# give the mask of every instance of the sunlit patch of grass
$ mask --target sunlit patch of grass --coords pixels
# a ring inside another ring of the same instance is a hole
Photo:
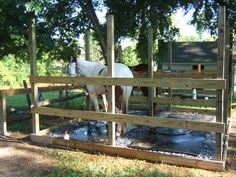
[[[54,149],[47,149],[47,154],[57,159],[57,163],[54,164],[54,168],[51,172],[47,174],[48,177],[53,176],[61,177],[67,176],[71,177],[76,176],[88,176],[95,177],[99,176],[103,177],[118,176],[127,176],[148,177],[152,176],[161,177],[167,177],[171,176],[178,177],[187,176],[192,177],[205,176],[214,177],[216,176],[233,177],[236,171],[216,172],[192,168],[188,168],[171,165],[160,163],[153,163],[147,162],[143,160],[132,159],[128,159],[119,157],[114,157],[106,155],[98,154],[93,154],[87,153],[80,151],[74,151]]]
[[[173,105],[174,107],[179,108],[184,108],[189,109],[187,108],[192,109],[204,109],[215,110],[215,108],[211,107],[198,106],[194,106],[180,105]]]

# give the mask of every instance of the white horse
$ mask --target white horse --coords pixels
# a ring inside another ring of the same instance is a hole
[[[84,77],[106,77],[107,75],[107,68],[108,67],[103,64],[72,58],[70,58],[68,66],[68,74],[73,77],[77,76]],[[127,113],[128,101],[129,97],[131,94],[132,90],[132,86],[116,86],[115,89],[116,94],[115,97],[116,103],[116,107],[117,109],[122,111],[123,115]],[[106,99],[107,91],[107,87],[102,85],[86,85],[86,88],[88,92],[90,98],[94,104],[95,110],[95,111],[99,112],[98,96],[102,96],[103,100],[103,105],[106,112],[107,112],[107,104]],[[134,77],[132,72],[126,65],[119,63],[115,63],[115,77],[122,78],[132,78]],[[125,124],[122,128],[121,132],[124,133],[125,131]]]

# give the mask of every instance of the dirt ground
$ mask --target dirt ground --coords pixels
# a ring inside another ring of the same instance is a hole
[[[18,137],[14,136],[8,137],[0,135],[0,162],[1,166],[0,171],[0,177],[21,177],[44,176],[53,168],[54,164],[57,160],[52,157],[46,156],[44,152],[46,148],[34,145],[33,145],[28,141],[27,137]],[[236,146],[236,123],[234,123],[231,130],[230,137],[226,167],[227,170],[236,170],[236,150],[235,152]],[[19,140],[23,138],[23,141]]]
[[[0,176],[3,177],[22,177],[39,176],[43,176],[48,173],[53,166],[55,159],[48,157],[43,154],[44,148],[38,146],[32,145],[28,142],[20,142],[8,137],[0,136],[0,162],[1,166],[0,171]]]

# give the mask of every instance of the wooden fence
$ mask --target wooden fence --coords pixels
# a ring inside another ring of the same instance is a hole
[[[182,120],[149,116],[141,116],[120,114],[108,113],[103,113],[99,112],[61,109],[56,108],[40,107],[37,102],[32,109],[32,113],[37,114],[68,117],[78,119],[82,119],[105,120],[111,122],[116,122],[142,125],[166,127],[171,128],[179,128],[213,132],[221,136],[225,133],[225,123],[223,122],[222,105],[222,98],[223,91],[226,87],[226,81],[223,79],[191,79],[175,78],[171,79],[147,78],[132,78],[134,79],[126,78],[94,78],[88,77],[84,78],[78,77],[73,78],[71,77],[48,77],[32,76],[30,80],[35,87],[33,97],[37,98],[38,90],[37,83],[63,83],[81,85],[93,83],[95,85],[130,85],[135,86],[158,87],[174,87],[191,88],[214,89],[222,93],[217,95],[216,101],[204,100],[204,104],[216,105],[216,112],[217,120],[222,120],[222,121],[213,122],[189,120]],[[218,163],[222,162],[223,154],[223,140],[220,138],[216,140],[216,157],[214,161],[210,161],[209,164],[204,167],[200,165],[203,160],[193,160],[199,162],[199,164],[188,164],[189,158],[178,158],[178,162],[174,160],[170,156],[166,162],[170,164],[170,159],[172,159],[172,164],[180,164],[179,159],[183,165],[198,167],[216,170],[224,169],[224,163]],[[33,141],[44,143],[45,139],[52,142],[60,142],[60,140],[50,140],[41,134],[39,128],[39,118],[32,127],[38,128],[31,137]],[[160,161],[166,155],[158,154],[156,161]],[[199,100],[192,100],[186,100],[193,104],[199,104]],[[90,144],[91,148],[99,145]],[[173,100],[166,99],[166,102],[172,102]],[[176,98],[175,102],[180,102],[182,101]],[[159,99],[153,98],[155,103]],[[145,155],[142,159],[149,159]],[[64,145],[69,145],[66,141]],[[109,149],[113,147],[108,145]],[[108,151],[112,153],[113,149]],[[106,145],[102,145],[100,146],[106,147]],[[137,157],[140,155],[138,152]]]
[[[7,105],[6,100],[7,96],[13,96],[23,94],[31,94],[31,88],[22,88],[18,89],[10,89],[0,90],[0,133],[4,134],[5,136],[7,133]],[[68,90],[72,88],[70,86],[62,85],[60,86],[53,86],[41,87],[38,89],[40,93],[41,92],[60,91]],[[41,106],[50,104],[51,103],[56,102],[63,101],[75,98],[81,95],[74,95],[72,96],[67,96],[54,99],[50,99],[39,102],[39,103]],[[74,86],[73,89],[76,89],[81,88],[80,86]]]

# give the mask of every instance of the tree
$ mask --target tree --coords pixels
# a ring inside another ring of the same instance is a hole
[[[27,54],[29,22],[32,16],[37,16],[37,41],[38,53],[48,53],[55,58],[65,58],[69,55],[76,55],[79,51],[79,47],[77,39],[79,35],[83,33],[88,29],[94,30],[104,58],[106,61],[106,24],[100,24],[96,11],[103,9],[107,9],[108,14],[114,14],[115,20],[115,41],[119,42],[122,37],[128,37],[138,40],[137,46],[138,56],[144,62],[147,58],[147,28],[152,27],[154,31],[155,46],[159,40],[172,41],[178,33],[178,29],[172,25],[173,17],[174,12],[179,8],[184,8],[186,13],[191,9],[195,9],[191,23],[196,24],[199,31],[209,29],[213,35],[217,33],[217,12],[219,5],[227,5],[227,16],[231,23],[231,28],[236,30],[236,1],[228,0],[209,0],[191,1],[179,0],[164,1],[150,0],[146,1],[140,0],[133,1],[127,0],[82,0],[74,1],[36,0],[31,0],[21,1],[11,0],[5,1],[1,0],[0,7],[0,37],[1,41],[0,54],[2,56],[8,53],[23,54]]]

